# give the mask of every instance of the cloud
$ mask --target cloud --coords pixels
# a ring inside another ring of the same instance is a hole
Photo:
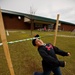
[[[44,16],[49,18],[53,18],[56,19],[57,14],[60,14],[60,19],[65,21],[69,21],[70,22],[75,23],[75,17],[74,19],[75,13],[75,0],[0,0],[0,6],[4,9],[5,9],[21,12],[26,13],[30,13],[30,7],[34,8],[33,9],[34,12],[36,9],[36,13],[35,14],[39,16]]]

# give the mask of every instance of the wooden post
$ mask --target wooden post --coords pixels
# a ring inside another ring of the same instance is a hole
[[[54,37],[54,47],[56,44],[57,34],[59,21],[59,15],[58,13],[57,18],[56,25]]]
[[[1,38],[3,45],[4,51],[6,58],[9,70],[10,70],[10,74],[12,75],[16,75],[14,73],[14,71],[11,60],[9,50],[6,37],[4,26],[2,17],[1,8],[0,11],[0,32]]]

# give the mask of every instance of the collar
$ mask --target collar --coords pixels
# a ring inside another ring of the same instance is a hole
[[[45,42],[43,45],[44,46],[46,46]]]

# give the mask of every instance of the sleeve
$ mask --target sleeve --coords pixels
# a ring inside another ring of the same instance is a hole
[[[61,50],[58,48],[54,46],[53,46],[55,53],[60,55],[63,56],[68,56],[68,52],[66,52],[62,50]]]
[[[44,60],[49,64],[54,64],[55,66],[59,66],[64,67],[65,65],[64,61],[60,61],[47,54],[45,50],[41,49],[37,51],[39,51],[39,53],[43,59]]]

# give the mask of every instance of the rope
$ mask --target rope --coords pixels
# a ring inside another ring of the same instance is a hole
[[[17,42],[22,42],[30,40],[36,39],[36,36],[35,38],[30,38],[19,40],[7,42],[8,44],[19,43]],[[2,43],[0,43],[0,46],[4,44]],[[41,38],[42,37],[37,37],[37,38]]]

